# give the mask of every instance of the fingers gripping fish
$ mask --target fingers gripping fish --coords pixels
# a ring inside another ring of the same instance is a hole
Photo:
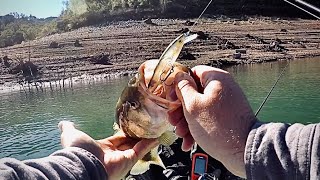
[[[124,131],[123,132],[128,136],[135,139],[152,138],[157,138],[161,144],[170,146],[177,138],[173,131],[173,128],[167,120],[167,112],[181,106],[181,104],[175,94],[173,83],[175,75],[179,72],[189,72],[189,69],[181,64],[175,62],[179,55],[184,44],[196,38],[196,34],[191,35],[187,34],[182,34],[169,45],[161,56],[159,60],[150,60],[145,62],[139,67],[138,72],[133,78],[129,80],[128,84],[124,89],[116,105],[116,120],[115,129]],[[150,164],[156,164],[164,167],[164,166],[157,152],[157,147],[149,153],[133,167],[130,173],[134,175],[143,173],[149,169]]]

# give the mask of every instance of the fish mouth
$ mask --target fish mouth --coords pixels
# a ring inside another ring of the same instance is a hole
[[[152,93],[147,89],[145,84],[144,83],[140,83],[140,86],[143,88],[138,91],[144,96],[149,99],[157,105],[161,107],[166,110],[173,110],[181,106],[181,102],[178,100],[172,101],[158,96]]]
[[[166,99],[169,92],[167,92],[163,89],[165,88],[164,85],[161,87],[156,88],[155,91],[151,92],[146,85],[146,84],[150,83],[145,81],[146,79],[144,71],[146,67],[146,63],[145,63],[141,65],[138,70],[139,74],[139,86],[138,90],[144,97],[149,99],[157,105],[167,110],[172,110],[176,109],[181,106],[181,102],[175,96],[175,100],[170,100]],[[171,87],[174,84],[170,84]]]

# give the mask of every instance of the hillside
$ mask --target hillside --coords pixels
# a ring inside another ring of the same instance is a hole
[[[64,2],[64,9],[58,18],[51,17],[43,19],[30,15],[29,16],[15,12],[4,16],[0,16],[0,48],[22,43],[23,41],[27,41],[53,34],[64,32],[88,26],[98,26],[102,24],[109,24],[110,22],[132,20],[138,20],[150,18],[175,19],[176,18],[197,18],[209,1],[197,0],[111,0],[70,0]],[[224,16],[239,18],[245,16],[262,16],[288,18],[298,18],[314,19],[314,17],[281,0],[244,0],[240,1],[228,0],[216,0],[211,3],[206,12],[205,16],[210,18],[223,15]],[[314,0],[308,0],[307,2],[315,6],[320,7],[320,1]],[[306,6],[295,3],[300,6],[319,16],[319,12],[315,12]]]
[[[189,21],[176,19],[153,19],[147,23],[143,21],[122,21],[99,27],[87,27],[64,33],[51,35],[30,42],[30,62],[28,62],[29,56],[29,43],[25,43],[0,49],[1,64],[0,83],[6,86],[10,86],[15,83],[40,82],[51,81],[84,75],[94,75],[101,74],[103,78],[109,74],[125,74],[136,70],[141,63],[149,59],[158,59],[168,44],[181,33],[183,29],[190,28],[194,32],[201,32],[203,36],[185,47],[179,60],[184,64],[191,66],[199,64],[209,64],[215,66],[221,66],[233,64],[260,62],[316,56],[320,56],[320,22],[315,20],[296,19],[262,18],[255,17],[239,19],[218,17],[214,19],[203,19],[194,27],[190,26],[194,20]],[[246,53],[240,57],[234,57],[235,49],[245,49]],[[75,44],[76,40],[80,42]]]

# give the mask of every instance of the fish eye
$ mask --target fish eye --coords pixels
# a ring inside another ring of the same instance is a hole
[[[136,77],[133,77],[129,80],[128,85],[132,85],[136,83]]]
[[[132,107],[133,109],[137,109],[140,105],[139,102],[131,101],[130,103],[129,101],[130,107]]]

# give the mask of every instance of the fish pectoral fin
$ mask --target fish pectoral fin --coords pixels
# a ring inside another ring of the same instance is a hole
[[[118,131],[120,131],[120,127],[119,126],[115,121],[113,125],[113,130],[117,132]]]
[[[130,172],[131,175],[137,175],[145,173],[146,171],[150,169],[150,163],[147,161],[142,160],[138,160],[138,161],[132,168]]]
[[[163,167],[165,170],[165,167],[159,155],[158,154],[158,150],[157,152],[158,147],[157,147],[153,149],[142,159],[138,161],[133,167],[130,172],[131,175],[137,175],[142,174],[149,170],[151,164],[157,165]]]
[[[139,175],[144,173],[150,169],[150,165],[153,164],[158,165],[164,168],[165,169],[163,164],[161,160],[161,164],[157,162],[153,161],[149,161],[139,160],[138,161],[133,167],[130,172],[131,175]]]
[[[161,135],[158,139],[161,145],[162,143],[165,146],[169,146],[175,142],[178,138],[176,134],[172,131],[167,131]]]

